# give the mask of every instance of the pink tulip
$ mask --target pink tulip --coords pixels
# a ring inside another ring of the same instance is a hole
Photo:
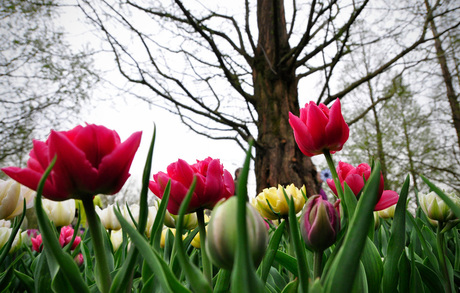
[[[336,169],[342,189],[345,181],[356,196],[360,193],[363,188],[365,184],[364,178],[367,181],[369,178],[371,173],[371,169],[369,165],[365,163],[360,164],[356,167],[344,162],[340,161]],[[390,190],[383,192],[384,184],[383,175],[380,179],[379,194],[379,200],[374,209],[376,211],[384,209],[398,202],[399,197],[397,193]],[[333,179],[327,179],[327,183],[335,195],[337,195],[337,190],[335,185]]]
[[[38,234],[36,237],[32,237],[31,240],[32,244],[32,248],[34,251],[41,252],[43,248],[42,245],[42,239],[41,234]]]
[[[137,132],[131,135],[125,142],[121,143],[117,133],[103,126],[87,125],[86,127],[78,126],[69,131],[52,131],[46,142],[34,140],[33,145],[26,168],[10,167],[5,168],[1,170],[13,179],[30,188],[36,190],[40,179],[53,158],[57,154],[57,161],[44,186],[43,195],[49,199],[59,201],[71,198],[81,199],[83,197],[98,194],[113,194],[119,191],[130,175],[129,171],[132,161],[140,143],[142,132]]]
[[[59,240],[61,247],[65,247],[68,243],[69,244],[72,239],[74,233],[74,229],[69,226],[64,226],[66,227],[62,227],[61,230]],[[76,236],[74,241],[71,247],[71,250],[74,250],[78,245],[81,241],[81,237],[77,236]]]
[[[149,187],[152,192],[162,199],[164,190],[169,180],[171,179],[171,187],[170,196],[167,207],[168,211],[172,214],[178,214],[179,207],[187,192],[195,175],[197,179],[196,187],[187,211],[189,213],[195,211],[200,208],[212,209],[216,203],[223,199],[227,199],[234,194],[234,182],[230,173],[224,169],[219,160],[208,157],[207,159],[201,161],[197,160],[197,164],[191,165],[180,159],[176,162],[171,164],[167,167],[167,173],[159,172],[153,176],[154,181],[150,181]]]
[[[317,105],[313,102],[307,103],[304,108],[300,109],[300,118],[289,112],[289,122],[294,132],[295,139],[300,149],[308,157],[323,154],[326,149],[332,154],[341,150],[344,144],[348,140],[349,134],[349,129],[342,116],[340,100],[338,98],[329,110],[324,104]]]

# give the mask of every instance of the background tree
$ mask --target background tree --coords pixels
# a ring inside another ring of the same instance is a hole
[[[265,187],[291,183],[298,185],[306,184],[309,194],[316,192],[316,172],[310,159],[301,154],[296,146],[288,121],[288,112],[298,114],[300,105],[312,99],[328,104],[337,97],[342,98],[396,65],[405,67],[420,61],[409,58],[414,49],[430,40],[426,35],[429,23],[443,3],[435,2],[427,14],[423,3],[412,4],[413,14],[408,18],[401,1],[378,2],[372,6],[366,1],[312,1],[308,3],[261,0],[256,2],[245,1],[232,6],[222,1],[203,3],[177,0],[172,2],[156,1],[149,2],[128,0],[121,2],[82,1],[81,8],[87,16],[100,30],[114,56],[120,73],[132,84],[140,86],[131,88],[131,94],[179,115],[180,119],[195,132],[212,138],[234,140],[244,149],[251,138],[255,139],[255,169],[258,192]],[[379,46],[387,48],[380,61],[370,64],[365,71],[360,70],[344,75],[343,68],[363,46]],[[355,43],[364,26],[380,24],[365,36],[365,42]],[[437,33],[440,37],[459,25],[458,19]],[[308,95],[299,99],[299,90],[308,89]],[[321,85],[314,88],[314,81]]]
[[[45,137],[47,129],[68,123],[72,118],[77,116],[81,102],[87,99],[92,87],[98,79],[91,65],[91,56],[71,49],[64,36],[64,29],[55,24],[60,8],[53,2],[43,0],[37,1],[7,0],[0,3],[0,116],[0,162],[5,165],[12,164],[19,165],[24,162],[31,147],[32,138]]]

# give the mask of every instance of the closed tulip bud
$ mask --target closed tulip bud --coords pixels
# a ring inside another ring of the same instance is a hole
[[[231,269],[235,258],[238,235],[236,218],[237,210],[237,197],[231,197],[213,210],[207,229],[206,246],[206,252],[210,258],[213,264],[220,268]],[[254,264],[257,266],[263,258],[268,242],[268,232],[264,221],[258,212],[248,203],[246,206],[246,219],[248,239],[248,246],[249,252],[252,257]]]
[[[116,252],[119,248],[123,242],[123,231],[121,229],[117,230],[111,231],[110,235],[110,239],[112,244],[113,251]]]
[[[11,226],[11,221],[7,220],[0,220],[0,227],[5,227],[10,228]]]
[[[55,201],[46,199],[42,199],[43,208],[48,217],[54,224],[57,227],[67,226],[70,225],[75,217],[75,200],[71,199],[63,201]]]
[[[300,222],[300,230],[303,238],[307,246],[313,250],[318,251],[322,251],[335,243],[340,227],[340,220],[337,211],[331,203],[325,200],[324,201],[320,195],[316,195],[309,198],[303,211]]]
[[[273,187],[264,189],[262,192],[257,195],[257,197],[252,200],[252,204],[259,212],[263,217],[272,220],[277,220],[279,217],[288,216],[289,206],[284,195],[284,190],[288,198],[293,198],[294,200],[295,212],[297,213],[302,210],[305,203],[305,200],[302,194],[302,189],[305,194],[306,190],[305,185],[300,189],[296,188],[293,183],[285,188],[279,184],[277,188]]]
[[[11,179],[5,181],[0,179],[0,219],[11,219],[18,215],[22,213],[23,209],[23,204],[24,198],[26,201],[26,208],[29,208],[33,206],[33,200],[36,194],[33,190],[21,185],[17,182]]]
[[[103,209],[100,209],[97,205],[96,207],[96,211],[101,221],[101,222],[105,229],[110,230],[117,230],[121,229],[121,226],[114,212],[114,207],[116,207],[112,204]]]
[[[188,213],[190,214],[185,214],[184,217],[183,228],[188,230],[192,230],[198,226],[197,216],[196,213]],[[171,214],[166,210],[164,221],[164,223],[167,227],[171,228],[175,228],[178,217],[179,216]]]
[[[396,208],[396,204],[395,204],[383,210],[381,210],[377,212],[379,217],[384,218],[382,219],[387,219],[394,218],[395,208]]]
[[[420,194],[419,197],[420,205],[422,209],[429,219],[441,222],[446,222],[457,219],[452,211],[446,203],[433,191],[427,194]],[[447,196],[458,206],[460,206],[460,200],[455,193],[447,194]]]
[[[75,256],[74,260],[77,265],[79,266],[83,265],[84,261],[84,259],[82,253],[79,253],[79,254]]]

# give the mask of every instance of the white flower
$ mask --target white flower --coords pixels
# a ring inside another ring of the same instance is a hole
[[[46,199],[42,199],[43,207],[44,211],[45,211],[49,218],[53,222],[56,227],[66,226],[70,225],[75,217],[75,200],[71,199],[63,201],[54,201]]]
[[[433,191],[427,194],[420,194],[419,197],[420,204],[422,209],[429,219],[436,220],[436,221],[445,222],[456,219],[456,217],[448,205]],[[458,206],[460,206],[460,200],[454,192],[450,194],[445,194]]]
[[[11,179],[5,181],[0,179],[0,219],[10,219],[15,217],[23,212],[23,206],[24,198],[26,201],[26,207],[27,209],[33,206],[33,200],[36,194],[33,190],[21,185],[17,182]]]
[[[123,242],[123,233],[121,229],[117,230],[111,231],[110,238],[114,252],[117,251]]]
[[[114,212],[115,205],[111,204],[104,209],[100,209],[97,205],[96,207],[96,211],[100,219],[103,226],[108,230],[117,230],[121,229],[121,226]]]
[[[0,250],[6,244],[11,236],[12,230],[14,229],[5,227],[0,227]],[[14,252],[21,246],[22,242],[22,237],[27,233],[26,231],[21,233],[21,229],[19,229],[18,233],[17,233],[10,249],[9,253],[13,253]]]

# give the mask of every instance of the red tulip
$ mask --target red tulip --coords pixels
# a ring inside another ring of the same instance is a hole
[[[304,108],[300,109],[300,118],[289,112],[289,123],[293,129],[296,142],[300,149],[305,155],[310,157],[316,155],[323,154],[324,150],[329,150],[331,154],[341,150],[344,144],[347,140],[349,136],[349,129],[342,116],[340,100],[338,98],[329,110],[324,104],[317,105],[313,102],[307,103]]]
[[[364,178],[367,181],[369,178],[371,173],[371,169],[369,165],[365,163],[363,163],[355,167],[349,164],[340,161],[336,169],[342,188],[343,188],[345,181],[356,196],[360,193],[363,188],[365,184]],[[380,179],[379,194],[379,200],[374,209],[376,211],[384,209],[396,203],[397,203],[399,197],[397,193],[393,191],[383,191],[384,185],[383,175]],[[337,190],[335,185],[333,179],[327,179],[327,183],[336,196],[337,194]]]
[[[180,205],[186,194],[192,182],[194,176],[197,176],[197,183],[190,203],[188,208],[187,213],[193,212],[200,208],[205,208],[212,209],[216,203],[223,199],[227,199],[234,194],[234,182],[230,173],[224,169],[219,160],[208,157],[207,159],[201,161],[197,160],[197,164],[191,165],[181,159],[174,163],[170,164],[167,168],[167,173],[159,172],[153,176],[154,181],[150,181],[149,187],[152,192],[162,199],[164,190],[169,180],[171,179],[171,185],[170,196],[167,207],[168,211],[172,214],[177,215]]]
[[[30,188],[36,190],[40,179],[52,159],[57,155],[57,161],[45,183],[43,195],[49,199],[59,201],[71,198],[80,199],[85,196],[92,196],[96,194],[113,194],[119,191],[130,175],[129,171],[132,161],[140,143],[142,132],[137,132],[131,135],[125,142],[121,143],[117,133],[103,126],[88,125],[84,126],[78,126],[69,131],[52,131],[46,142],[34,140],[33,145],[26,168],[10,167],[5,168],[1,170],[13,179]]]

